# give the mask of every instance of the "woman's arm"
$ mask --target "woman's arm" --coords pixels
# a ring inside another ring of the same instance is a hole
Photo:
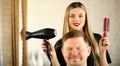
[[[101,38],[100,42],[99,46],[100,44],[100,65],[103,66],[108,66],[107,58],[106,55],[106,51],[108,48],[110,44],[108,36],[108,34],[107,34]]]
[[[50,47],[50,56],[52,64],[52,66],[60,66],[60,65],[57,58],[55,50],[52,44],[52,43],[49,42],[49,40],[43,40],[42,46],[43,50],[43,51],[47,51],[47,48],[45,44],[46,44],[47,41]]]

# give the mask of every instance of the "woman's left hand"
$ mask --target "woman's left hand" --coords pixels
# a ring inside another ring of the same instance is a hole
[[[101,38],[100,42],[99,46],[100,44],[100,52],[105,52],[106,50],[106,48],[107,50],[110,44],[109,37],[108,38],[108,33],[106,33],[106,35]]]

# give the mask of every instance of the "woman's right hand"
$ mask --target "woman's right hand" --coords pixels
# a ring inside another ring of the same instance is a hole
[[[42,43],[42,45],[43,51],[47,51],[49,49],[46,47],[46,43],[49,44],[50,48],[49,50],[50,52],[52,62],[52,66],[60,66],[59,62],[58,61],[54,47],[52,43],[48,40],[44,39]]]
[[[49,47],[50,54],[52,57],[55,53],[55,50],[53,45],[49,40],[45,39],[42,41],[42,45],[43,51],[47,51],[48,50],[48,46],[47,48],[46,44],[50,44],[49,45],[50,49]]]

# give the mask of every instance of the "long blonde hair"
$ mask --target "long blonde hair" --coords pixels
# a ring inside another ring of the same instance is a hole
[[[92,49],[93,55],[94,53],[94,58],[96,62],[96,64],[94,65],[98,66],[99,64],[99,49],[97,41],[96,41],[92,31],[91,28],[91,27],[88,21],[87,12],[85,6],[80,2],[74,2],[72,3],[67,7],[66,12],[64,18],[63,32],[63,36],[72,29],[70,28],[69,23],[69,16],[70,10],[74,9],[75,8],[80,8],[84,10],[85,12],[85,24],[83,28],[83,31],[91,43]]]

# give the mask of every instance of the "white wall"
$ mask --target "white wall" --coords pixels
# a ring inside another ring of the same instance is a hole
[[[55,38],[51,39],[50,39],[54,45],[56,41],[61,37],[62,33],[63,22],[65,10],[68,5],[72,2],[75,1],[79,1],[83,3],[86,7],[88,11],[89,20],[90,20],[92,28],[94,32],[102,34],[103,30],[103,18],[105,17],[109,17],[110,19],[110,29],[109,34],[111,45],[109,48],[109,52],[111,56],[112,60],[112,64],[109,65],[112,66],[119,66],[120,64],[120,60],[119,55],[120,53],[116,51],[120,50],[119,44],[120,40],[120,33],[119,29],[120,23],[119,25],[120,18],[119,20],[120,14],[119,16],[120,9],[119,0],[28,0],[28,19],[27,30],[32,32],[33,31],[34,31],[45,28],[53,28],[57,30],[57,36]],[[37,52],[42,52],[43,55],[43,53],[41,47],[41,39],[32,39],[28,40],[28,47],[29,55],[30,57],[30,53]],[[46,60],[48,59],[44,57],[43,59],[42,57],[43,62],[45,60],[46,62],[44,63],[49,62]]]

